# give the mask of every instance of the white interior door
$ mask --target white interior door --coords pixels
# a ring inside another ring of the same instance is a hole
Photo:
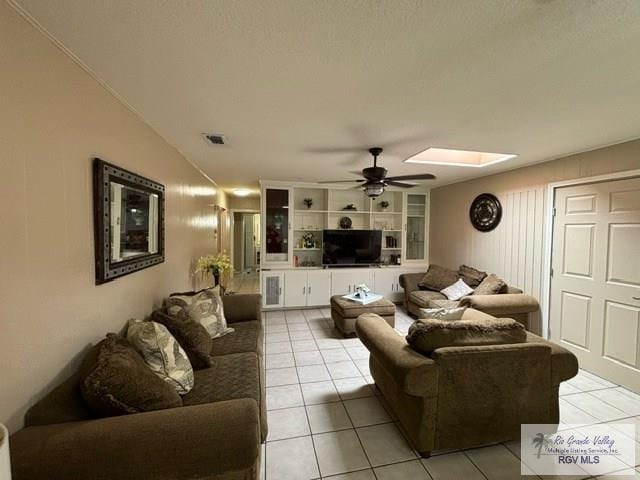
[[[640,178],[561,188],[556,190],[553,241],[550,317],[551,338],[569,349],[577,355],[581,367],[640,393]]]

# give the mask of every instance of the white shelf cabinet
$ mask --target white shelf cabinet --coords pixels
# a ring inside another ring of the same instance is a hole
[[[300,308],[328,306],[332,295],[341,295],[352,293],[357,285],[364,283],[375,292],[396,303],[401,303],[403,295],[403,290],[399,283],[400,274],[426,271],[426,266],[412,267],[354,268],[330,269],[291,269],[272,271],[262,271],[261,278],[262,282],[263,302],[264,309],[293,308]]]

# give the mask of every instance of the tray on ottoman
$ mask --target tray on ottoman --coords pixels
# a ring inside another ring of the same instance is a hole
[[[391,327],[395,327],[395,305],[390,301],[384,298],[365,305],[359,303],[345,298],[341,295],[335,295],[331,297],[331,314],[335,327],[345,335],[355,335],[355,322],[357,317],[365,313],[376,313],[386,321]]]

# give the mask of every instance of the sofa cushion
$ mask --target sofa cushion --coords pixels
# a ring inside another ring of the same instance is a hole
[[[374,313],[383,316],[390,316],[395,315],[395,305],[390,301],[384,298],[380,300],[364,305],[354,301],[344,298],[340,295],[335,295],[331,297],[331,308],[341,315],[344,318],[356,318],[360,315],[366,313]]]
[[[460,265],[458,272],[459,276],[464,280],[466,284],[473,288],[477,287],[486,277],[487,273],[466,265]]]
[[[460,301],[454,300],[449,300],[445,298],[439,299],[433,299],[429,300],[427,308],[442,308],[449,309],[456,308],[460,306]]]
[[[195,386],[193,390],[182,398],[184,405],[192,405],[244,398],[254,399],[259,407],[261,419],[261,434],[264,441],[267,431],[267,423],[264,382],[262,364],[259,356],[255,353],[240,353],[213,357],[212,367],[195,371]]]
[[[474,291],[473,295],[489,295],[507,293],[508,289],[507,284],[501,279],[494,274],[489,274],[480,284]]]
[[[84,374],[80,381],[80,389],[85,402],[94,413],[100,416],[111,416],[177,407],[182,405],[182,401],[175,388],[150,370],[140,355],[126,339],[111,333],[97,347],[97,355],[93,355],[84,362],[81,370]]]
[[[446,296],[450,300],[458,300],[465,296],[469,295],[473,293],[473,289],[466,284],[463,279],[458,279],[455,283],[441,290],[441,293]]]
[[[194,368],[205,368],[211,366],[211,360],[210,356],[212,348],[213,341],[204,326],[188,317],[174,316],[169,315],[160,310],[156,310],[152,315],[152,319],[156,322],[165,326],[178,342],[186,353],[191,363]]]
[[[187,317],[202,324],[210,334],[211,338],[217,338],[233,331],[233,329],[227,326],[222,300],[220,292],[220,286],[202,290],[198,292],[183,294],[173,294],[164,300],[164,306],[168,314]]]
[[[433,264],[431,264],[422,279],[419,283],[419,287],[424,288],[429,290],[440,291],[456,282],[459,277],[457,272],[450,269]]]
[[[424,308],[428,308],[431,306],[429,304],[431,300],[446,300],[445,296],[439,292],[427,290],[417,290],[409,293],[409,301],[416,304],[419,307]]]
[[[145,321],[133,319],[128,322],[127,339],[140,354],[149,368],[157,375],[175,388],[180,395],[188,393],[193,387],[194,378],[192,366],[184,350],[164,325],[153,321]]]
[[[526,341],[526,332],[523,325],[511,319],[494,319],[483,319],[448,321],[425,319],[416,320],[409,330],[406,340],[414,350],[427,355],[439,348],[507,344],[522,343]]]
[[[256,352],[261,355],[263,351],[263,330],[260,322],[256,320],[252,321],[246,321],[234,323],[234,327],[235,331],[224,336],[212,340],[211,355],[216,356],[239,353]]]

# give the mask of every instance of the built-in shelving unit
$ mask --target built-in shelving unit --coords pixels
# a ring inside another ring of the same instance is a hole
[[[388,190],[375,199],[370,199],[360,189],[344,188],[331,188],[314,184],[297,184],[293,186],[278,182],[271,184],[263,183],[262,205],[265,221],[263,225],[263,267],[309,268],[322,266],[322,231],[328,229],[340,229],[341,218],[348,217],[351,221],[352,229],[373,229],[382,231],[382,242],[383,262],[390,265],[426,261],[427,192],[408,192],[400,190]]]

